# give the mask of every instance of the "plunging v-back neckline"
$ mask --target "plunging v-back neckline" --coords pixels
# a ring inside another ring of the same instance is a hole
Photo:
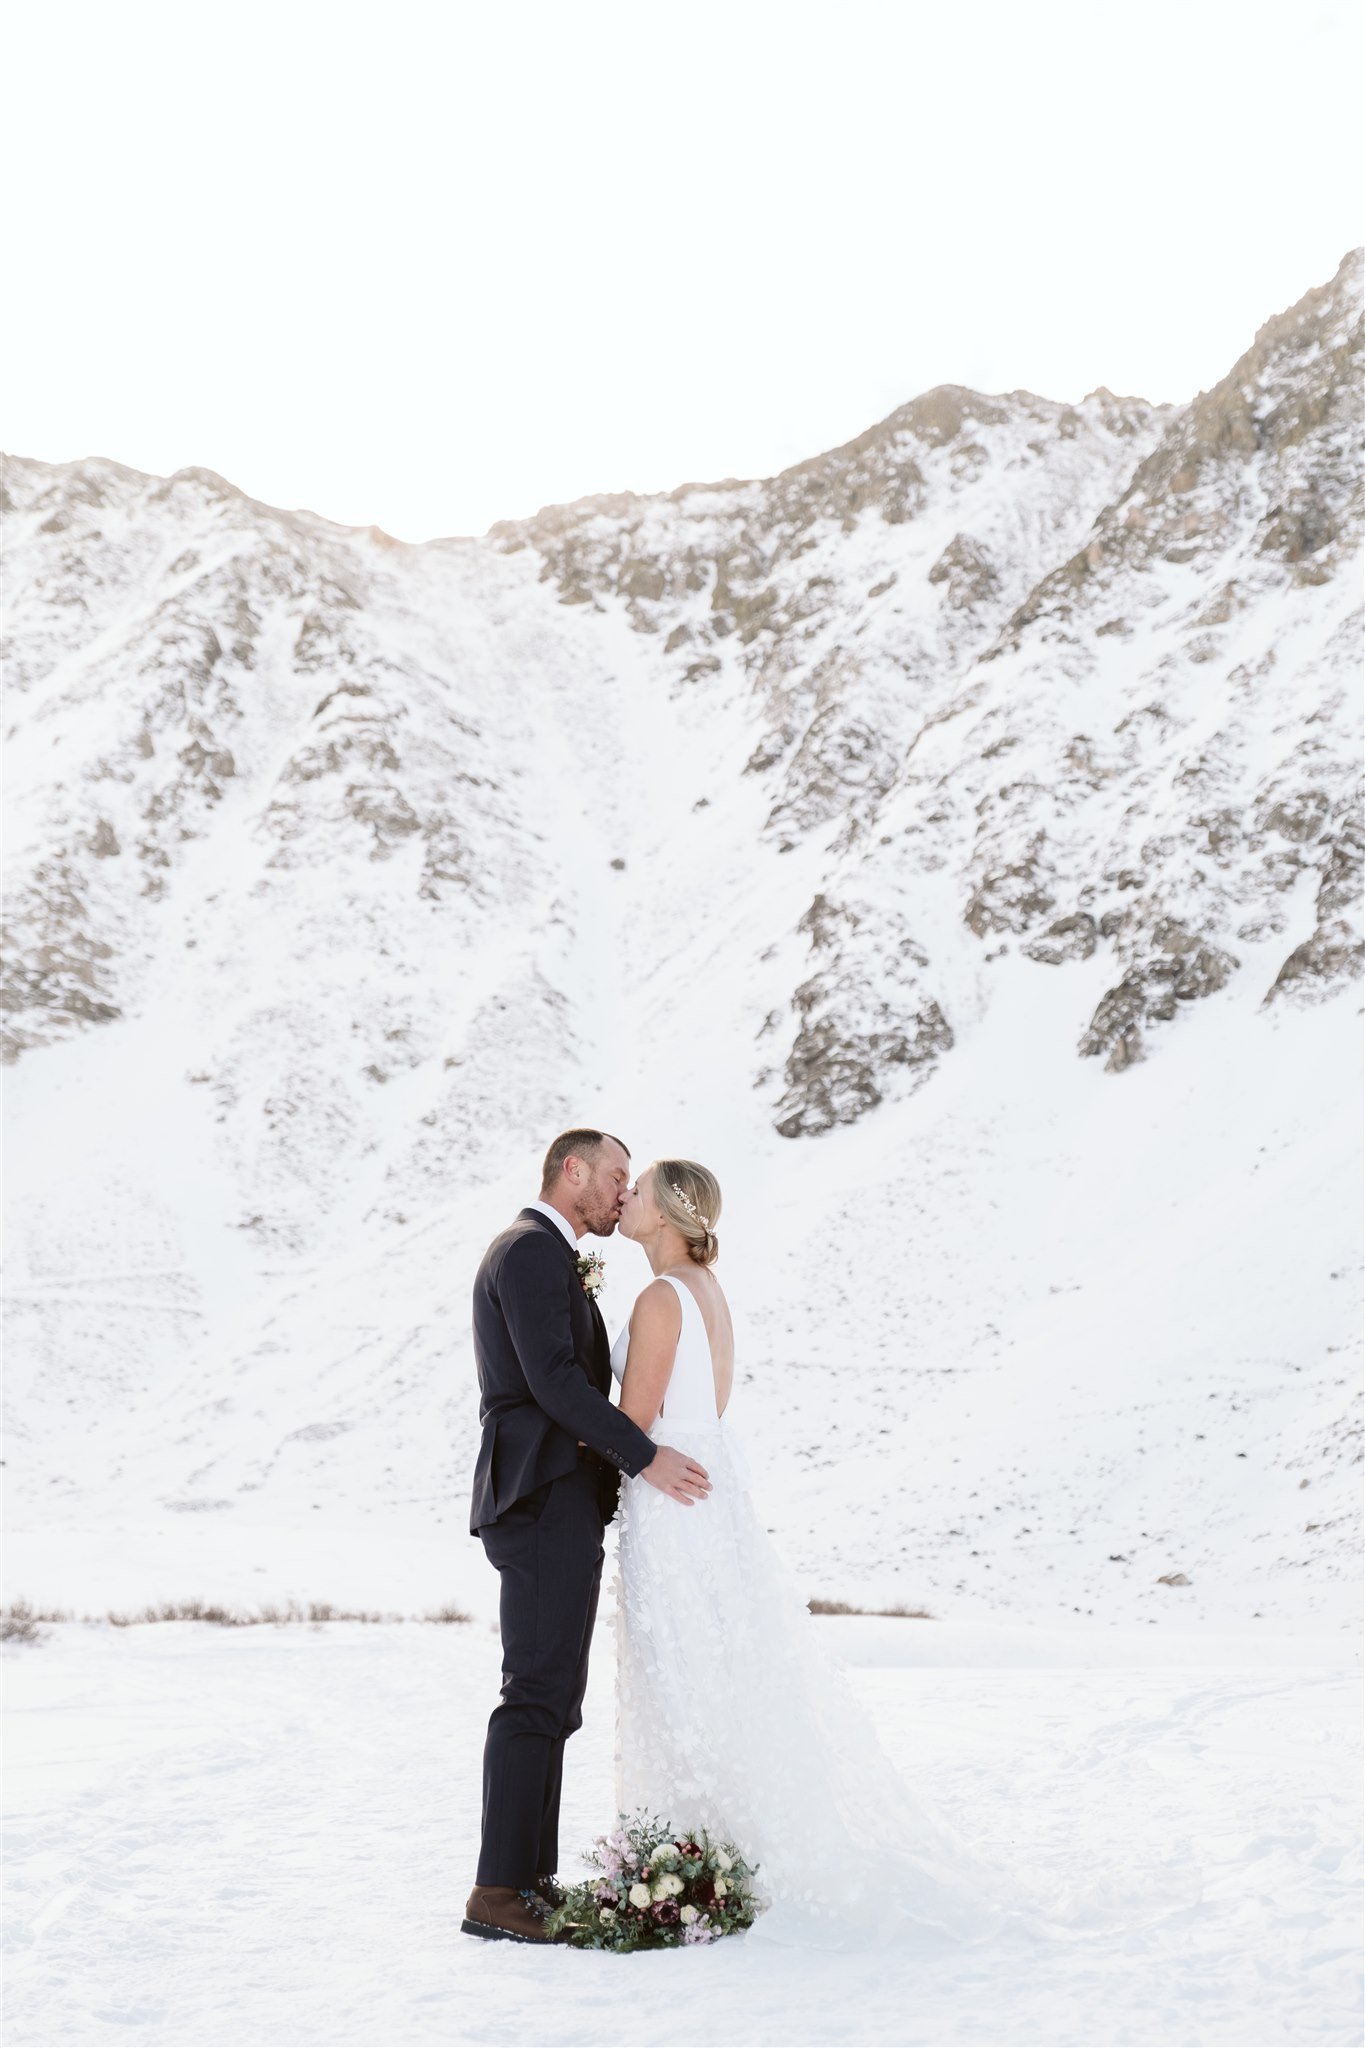
[[[723,1407],[718,1405],[717,1371],[713,1347],[701,1306],[691,1289],[679,1274],[666,1270],[658,1276],[669,1281],[680,1295],[685,1295],[695,1314],[709,1371],[710,1391],[710,1409],[715,1421],[721,1421],[728,1409],[733,1391],[733,1367],[730,1387]],[[667,1390],[659,1411],[661,1419],[667,1411]],[[678,1350],[682,1351],[683,1335],[680,1329]]]

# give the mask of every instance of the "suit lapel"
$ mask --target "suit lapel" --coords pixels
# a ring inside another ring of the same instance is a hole
[[[589,1297],[595,1335],[594,1370],[601,1391],[609,1392],[612,1378],[610,1366],[610,1341],[602,1313],[595,1298]]]
[[[600,1392],[606,1393],[610,1389],[612,1377],[610,1369],[610,1344],[604,1319],[596,1300],[583,1289],[577,1269],[578,1252],[551,1221],[537,1210],[524,1208],[520,1215],[536,1224],[554,1238],[561,1248],[572,1269],[574,1282],[588,1306],[593,1334],[593,1341],[588,1361],[589,1375]]]

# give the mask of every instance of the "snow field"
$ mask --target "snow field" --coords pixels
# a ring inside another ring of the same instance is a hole
[[[887,2044],[1345,2044],[1359,2041],[1358,1675],[1349,1652],[1322,1638],[1212,1638],[1159,1649],[1145,1630],[1092,1638],[1102,1653],[1085,1663],[1081,1633],[845,1619],[826,1626],[899,1762],[973,1839],[1089,1886],[1145,1880],[1172,1908],[1151,1924],[1043,1951],[1022,1946],[915,1957],[769,1954],[738,1939],[712,1951],[627,1959],[479,1944],[457,1932],[476,1850],[482,1732],[498,1686],[498,1640],[486,1624],[262,1628],[57,1626],[44,1643],[7,1652],[11,1805],[7,1862],[10,2048],[117,2042],[185,2048],[273,2048],[276,2043],[511,2048],[522,2043]],[[613,1663],[607,1613],[599,1626],[585,1725],[568,1752],[563,1861],[610,1821]]]

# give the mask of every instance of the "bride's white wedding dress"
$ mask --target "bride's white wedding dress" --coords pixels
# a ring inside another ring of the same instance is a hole
[[[701,1308],[685,1282],[669,1274],[681,1301],[681,1333],[661,1415],[649,1434],[697,1458],[711,1477],[712,1493],[688,1508],[639,1479],[623,1481],[618,1519],[616,1803],[620,1814],[643,1813],[735,1845],[758,1870],[758,1889],[771,1902],[745,1938],[803,1946],[848,1947],[893,1940],[935,1949],[947,1941],[975,1943],[1011,1931],[1043,1936],[1094,1935],[1113,1923],[1111,1896],[1102,1907],[977,1855],[923,1797],[911,1791],[885,1753],[869,1716],[823,1646],[799,1588],[757,1516],[742,1451],[717,1408],[713,1362]],[[629,1324],[612,1349],[613,1372],[623,1377]]]
[[[617,1806],[737,1844],[773,1904],[756,1922],[753,1934],[802,1944],[873,1936],[891,1920],[970,1938],[996,1932],[1009,1908],[986,1869],[906,1785],[885,1756],[869,1718],[820,1642],[801,1592],[756,1515],[743,1458],[717,1409],[712,1355],[700,1306],[685,1281],[668,1274],[681,1300],[681,1334],[661,1416],[649,1433],[698,1459],[711,1477],[712,1494],[687,1508],[639,1479],[623,1482],[619,1518],[619,1579],[617,1603]],[[613,1370],[624,1372],[628,1326],[613,1349]]]

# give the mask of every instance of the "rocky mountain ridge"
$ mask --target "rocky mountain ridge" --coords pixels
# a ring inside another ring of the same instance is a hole
[[[1226,379],[1178,408],[1093,391],[1078,405],[940,386],[849,443],[777,477],[583,500],[469,539],[414,546],[257,503],[205,470],[152,479],[112,462],[5,463],[9,936],[5,1052],[15,1187],[7,1297],[15,1488],[45,1513],[154,1498],[175,1514],[458,1496],[473,1435],[464,1334],[468,1272],[490,1217],[523,1199],[547,1132],[582,1117],[723,1163],[751,1395],[816,1558],[906,1558],[996,1598],[1026,1581],[974,1503],[1011,1501],[1026,1541],[1081,1542],[1128,1486],[1135,1505],[1084,1583],[1173,1526],[1163,1473],[1196,1485],[1208,1442],[1240,1459],[1244,1389],[1262,1396],[1264,1463],[1284,1465],[1274,1553],[1292,1582],[1298,1487],[1350,1462],[1333,1281],[1305,1277],[1345,1210],[1316,1214],[1328,1078],[1296,1071],[1335,1043],[1359,976],[1360,252],[1333,279],[1263,327]],[[837,1515],[848,1457],[894,1455],[942,1493],[943,1530],[897,1496],[854,1531]],[[1036,1413],[1086,1414],[1091,1359],[1106,1360],[1105,1431],[1129,1394],[1148,1438],[1070,1453],[1029,1435]],[[1138,1237],[1170,1288],[1167,1324],[1144,1336],[1152,1279],[1129,1269]],[[1311,1544],[1336,1557],[1345,1522],[1314,1507]],[[1013,1433],[979,1438],[982,1376]],[[1230,1202],[1244,1240],[1237,1262],[1214,1223]],[[1304,1229],[1270,1203],[1270,1157]],[[1217,1397],[1226,1438],[1188,1406]]]
[[[776,1002],[790,1016],[776,1123],[793,1136],[863,1112],[894,1073],[928,1069],[953,1043],[952,1002],[926,988],[925,899],[953,871],[979,958],[1017,941],[1041,965],[1112,946],[1117,974],[1079,1043],[1114,1067],[1140,1056],[1152,1026],[1228,981],[1241,937],[1275,932],[1297,876],[1318,875],[1317,919],[1286,951],[1266,998],[1314,999],[1359,971],[1352,911],[1362,849],[1355,787],[1328,738],[1353,658],[1354,607],[1339,598],[1360,531],[1358,258],[1352,253],[1331,282],[1267,325],[1226,379],[1186,407],[1158,409],[1098,389],[1077,407],[940,386],[847,445],[762,483],[685,487],[663,498],[595,498],[492,529],[487,543],[436,543],[425,560],[530,551],[566,609],[615,607],[659,648],[657,687],[707,704],[742,697],[748,746],[740,772],[761,784],[769,848],[824,833],[830,871],[798,921],[813,971]],[[45,726],[93,696],[126,727],[80,768],[90,815],[63,819],[64,784],[18,888],[6,1056],[124,1009],[137,969],[120,934],[131,907],[106,867],[132,839],[142,900],[156,901],[183,845],[206,835],[226,784],[252,761],[250,680],[272,625],[281,688],[309,728],[257,800],[272,871],[322,857],[307,791],[341,785],[339,814],[381,861],[409,842],[420,845],[419,900],[499,899],[496,852],[510,821],[445,677],[393,661],[382,611],[421,552],[255,504],[204,471],[159,481],[98,461],[56,470],[10,461],[11,708]],[[1306,734],[1240,791],[1232,758],[1284,686],[1295,692]],[[409,716],[380,685],[430,693],[422,773],[399,776],[393,726]],[[1282,620],[1311,594],[1312,648],[1282,681]],[[90,801],[101,782],[141,789],[136,815],[121,830]],[[157,601],[123,634],[120,601],[153,585]],[[148,769],[161,727],[175,742],[175,770]],[[1145,830],[1152,783],[1163,783],[1164,833]],[[1097,882],[1086,827],[1110,838]],[[104,506],[124,513],[117,546],[101,532]],[[1213,678],[1226,714],[1204,733]],[[1231,642],[1251,641],[1252,659],[1221,662]]]

